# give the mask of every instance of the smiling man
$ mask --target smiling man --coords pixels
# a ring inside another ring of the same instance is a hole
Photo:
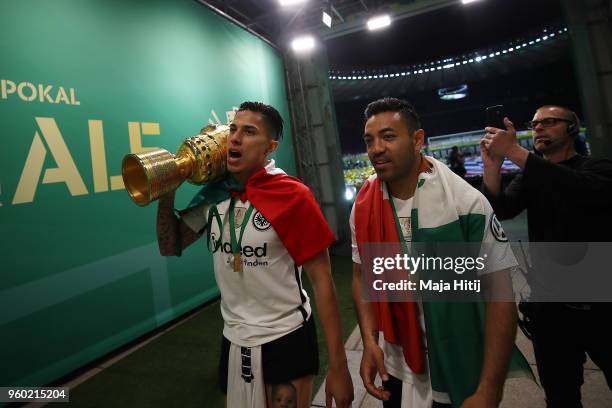
[[[224,322],[219,372],[220,388],[227,396],[227,407],[272,408],[275,385],[291,384],[296,390],[296,407],[303,408],[310,407],[313,379],[318,369],[317,337],[309,299],[302,286],[301,273],[303,267],[312,282],[321,322],[325,332],[330,359],[326,385],[327,405],[334,399],[337,407],[349,407],[353,397],[353,390],[342,340],[339,316],[327,248],[335,239],[309,189],[297,179],[287,175],[267,158],[277,147],[282,134],[283,122],[278,110],[259,102],[244,102],[240,106],[230,126],[227,157],[227,173],[224,180],[205,186],[179,218],[174,215],[174,192],[159,199],[157,227],[160,252],[165,256],[176,255],[203,235],[207,234],[207,244],[213,255],[215,277],[221,293],[221,310]]]
[[[362,256],[375,249],[364,247],[372,243],[400,243],[405,254],[411,242],[473,242],[487,248],[488,262],[486,274],[482,275],[483,285],[502,285],[505,290],[510,283],[507,270],[517,264],[490,206],[483,195],[439,161],[421,154],[425,134],[417,114],[408,102],[394,98],[386,98],[370,103],[365,110],[366,123],[363,137],[369,158],[376,171],[364,184],[357,197],[350,219],[353,245],[353,296],[357,311],[364,348],[360,373],[367,391],[382,401],[385,407],[429,408],[434,407],[488,408],[497,406],[501,400],[504,382],[508,373],[530,373],[527,362],[513,345],[516,329],[516,311],[514,302],[461,303],[435,302],[367,302],[362,299],[361,274],[372,272],[361,268]],[[383,380],[383,386],[376,386],[373,381],[378,373]]]
[[[506,129],[488,127],[480,145],[484,169],[484,192],[501,220],[510,219],[527,209],[528,233],[530,242],[609,242],[612,229],[612,161],[587,157],[577,154],[574,146],[580,130],[580,125],[577,115],[566,107],[549,105],[538,108],[528,125],[533,131],[534,147],[540,156],[523,148],[517,141],[514,125],[508,118],[504,119]],[[541,279],[531,279],[531,297],[536,300],[545,294],[552,300],[547,303],[526,303],[524,311],[529,323],[539,376],[546,395],[547,407],[582,407],[580,389],[583,382],[583,367],[587,354],[604,372],[608,385],[612,390],[612,334],[601,324],[609,318],[612,308],[609,303],[565,303],[559,298],[555,299],[555,284],[540,283]],[[523,170],[505,189],[501,188],[500,169],[505,156]]]

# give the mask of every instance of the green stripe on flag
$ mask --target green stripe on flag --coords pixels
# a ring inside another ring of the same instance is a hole
[[[413,227],[413,240],[419,242],[425,241],[428,242],[481,242],[484,236],[486,217],[484,214],[469,214],[459,216],[457,220],[437,227],[424,228],[420,228],[418,220],[418,209],[413,208],[411,214],[411,223]]]

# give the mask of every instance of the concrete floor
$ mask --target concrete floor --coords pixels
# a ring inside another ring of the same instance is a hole
[[[546,408],[543,390],[535,383],[527,378],[507,379],[504,389],[504,397],[499,408]],[[602,372],[593,363],[590,358],[585,365],[584,384],[582,388],[583,404],[584,408],[612,408],[612,392],[608,387]],[[373,397],[366,392],[359,375],[359,368],[361,359],[362,345],[358,327],[356,327],[353,333],[346,343],[346,351],[355,390],[355,397],[352,408],[369,408],[382,407],[382,402]],[[516,339],[516,343],[527,359],[537,379],[537,370],[535,366],[535,359],[531,343],[519,330]],[[316,394],[311,407],[325,407],[324,383]]]

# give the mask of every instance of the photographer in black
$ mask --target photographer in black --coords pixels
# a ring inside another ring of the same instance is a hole
[[[579,133],[580,125],[577,115],[565,107],[549,105],[539,108],[528,125],[533,131],[534,148],[539,154],[530,152],[518,144],[514,125],[508,118],[504,118],[505,129],[488,127],[480,145],[484,169],[483,190],[500,220],[513,218],[527,208],[528,232],[530,242],[609,242],[612,229],[612,160],[589,158],[576,153],[575,143]],[[612,390],[612,334],[604,328],[612,309],[609,303],[531,303],[522,308],[529,325],[540,379],[546,395],[547,407],[582,407],[580,389],[583,382],[583,368],[587,353],[604,374],[608,385]],[[524,170],[502,191],[500,169],[504,156]],[[607,273],[603,264],[601,273]]]

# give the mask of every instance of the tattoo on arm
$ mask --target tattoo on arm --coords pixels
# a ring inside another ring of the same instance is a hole
[[[174,212],[174,193],[169,193],[159,199],[157,217],[157,235],[160,252],[163,256],[172,256],[179,255],[177,248],[177,238],[181,244],[181,249],[184,249],[201,237],[200,233],[193,231],[190,227],[185,224],[183,220],[177,217]]]
[[[163,256],[169,256],[176,255],[176,242],[179,225],[179,221],[175,215],[173,210],[174,202],[174,193],[167,194],[169,195],[161,197],[158,203],[157,222],[157,236],[160,252]]]

